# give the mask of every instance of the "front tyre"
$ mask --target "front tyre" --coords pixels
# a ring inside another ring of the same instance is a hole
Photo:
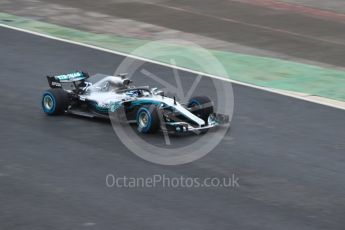
[[[159,127],[159,119],[157,109],[155,106],[144,106],[140,108],[139,108],[137,112],[136,121],[138,129],[139,132],[144,133],[153,133],[157,131]]]
[[[210,98],[209,98],[205,96],[197,96],[190,99],[187,107],[189,108],[192,113],[205,121],[206,125],[208,125],[210,116],[214,113],[213,103]]]
[[[51,89],[47,90],[43,93],[42,100],[41,105],[42,103],[42,108],[45,113],[49,115],[58,115],[64,113],[67,108],[69,103],[68,99],[68,95],[67,92],[62,89],[58,88],[54,88],[56,89]]]

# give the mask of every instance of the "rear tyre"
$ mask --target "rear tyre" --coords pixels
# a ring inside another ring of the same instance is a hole
[[[51,89],[47,90],[43,93],[42,100],[41,105],[42,103],[42,108],[45,113],[49,115],[58,115],[64,113],[67,108],[69,104],[68,96],[67,92],[62,89],[58,88],[54,88],[56,89]]]
[[[140,108],[139,108],[137,112],[136,119],[138,131],[142,133],[153,133],[157,131],[159,127],[159,119],[157,109],[155,106],[144,106]]]
[[[208,120],[210,115],[214,113],[213,103],[209,97],[205,96],[197,96],[190,99],[187,107],[190,109],[193,114],[204,120],[206,125],[208,125]]]

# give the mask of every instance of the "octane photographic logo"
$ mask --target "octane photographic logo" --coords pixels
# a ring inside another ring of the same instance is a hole
[[[194,96],[209,96],[213,102],[214,108],[214,112],[227,115],[231,121],[234,105],[234,100],[232,87],[230,82],[226,82],[218,79],[206,77],[177,69],[154,64],[129,57],[124,59],[115,71],[114,76],[127,73],[127,77],[133,81],[135,86],[140,86],[147,85],[151,88],[156,87],[163,91],[166,96],[173,97],[182,104],[187,103]],[[115,112],[111,112],[110,115],[112,126],[115,132],[124,145],[131,151],[138,156],[146,160],[157,164],[166,165],[178,165],[188,163],[199,159],[213,150],[221,141],[228,131],[230,125],[227,124],[203,134],[198,135],[193,133],[181,136],[177,135],[172,135],[167,132],[158,132],[156,135],[139,133],[136,128],[120,121],[125,120],[125,111],[121,109]],[[190,42],[178,40],[165,40],[150,42],[134,50],[130,55],[142,57],[146,59],[163,61],[172,66],[182,66],[197,70],[204,73],[211,73],[217,76],[226,76],[227,74],[222,65],[212,53],[196,44]]]

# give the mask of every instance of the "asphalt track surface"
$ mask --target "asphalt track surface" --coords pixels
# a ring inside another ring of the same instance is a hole
[[[345,24],[323,18],[315,18],[307,14],[300,14],[291,12],[274,10],[267,8],[234,1],[224,0],[205,1],[195,0],[162,0],[140,1],[104,0],[98,1],[86,0],[81,3],[80,1],[58,0],[44,0],[44,1],[78,8],[101,13],[148,23],[186,32],[196,34],[250,47],[257,48],[299,59],[310,60],[338,66],[345,67]]]
[[[345,186],[344,182],[345,168],[345,128],[344,111],[294,99],[234,84],[235,104],[234,116],[231,130],[217,148],[205,157],[192,163],[178,166],[161,166],[144,161],[132,153],[118,140],[109,123],[67,116],[49,117],[41,113],[40,102],[42,91],[47,88],[46,74],[67,72],[77,69],[84,69],[92,73],[111,74],[124,57],[7,29],[0,28],[0,77],[1,81],[0,100],[1,151],[0,156],[0,229],[199,229],[342,229],[345,225]],[[130,189],[105,187],[105,176],[110,173],[120,176],[150,177],[154,174],[164,174],[170,177],[227,177],[234,173],[239,177],[240,188],[142,188]],[[159,76],[172,76],[172,69],[147,63],[145,67]],[[192,73],[181,72],[186,82],[191,82],[195,77]],[[207,85],[201,85],[205,94],[209,94]],[[162,140],[157,135],[157,142]]]

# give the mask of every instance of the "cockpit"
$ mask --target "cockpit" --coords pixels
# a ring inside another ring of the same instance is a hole
[[[133,81],[129,80],[131,79],[112,76],[108,76],[104,78],[95,83],[87,89],[89,90],[87,91],[96,92],[115,92],[120,90],[124,90],[128,88],[130,83]]]

